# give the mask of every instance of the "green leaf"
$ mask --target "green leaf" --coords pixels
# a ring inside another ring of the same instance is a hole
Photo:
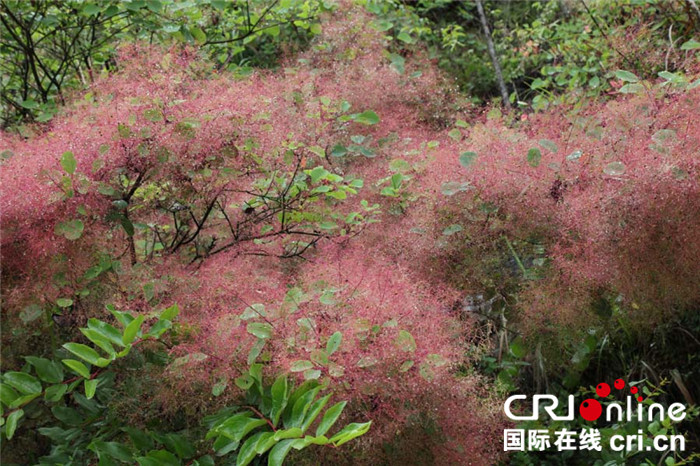
[[[68,151],[63,153],[61,160],[61,165],[66,172],[70,175],[74,174],[77,167],[77,163],[73,153],[70,151]]]
[[[3,374],[3,379],[4,383],[14,388],[24,395],[31,395],[43,392],[42,391],[42,385],[38,379],[27,373],[11,371],[13,372],[7,372]]]
[[[132,427],[123,427],[122,430],[127,433],[131,441],[135,448],[139,450],[144,451],[152,450],[154,447],[153,441],[150,435],[143,431]]]
[[[318,427],[317,427],[315,435],[317,436],[325,435],[328,431],[335,423],[341,415],[343,410],[347,403],[346,401],[341,401],[330,408],[325,412],[323,417]]]
[[[122,227],[127,235],[127,236],[131,237],[133,236],[135,231],[133,223],[124,215],[119,215],[120,225],[121,223]]]
[[[292,446],[296,440],[294,439],[287,439],[283,440],[273,447],[269,454],[268,459],[268,466],[282,466],[285,458]]]
[[[317,166],[310,170],[305,171],[310,177],[312,183],[316,184],[321,180],[326,178],[329,173],[325,168],[321,166]]]
[[[288,429],[278,430],[275,432],[273,437],[275,441],[279,441],[284,439],[293,438],[299,438],[303,434],[302,430],[298,427],[294,427]]]
[[[337,223],[329,221],[323,221],[318,224],[319,228],[323,229],[324,230],[332,230],[338,228],[338,227]]]
[[[335,144],[331,150],[331,155],[335,157],[341,157],[347,154],[348,151],[346,147],[342,145],[338,144]]]
[[[31,356],[24,357],[35,369],[39,378],[45,382],[52,383],[59,383],[63,381],[64,374],[61,366],[55,362],[47,359]]]
[[[288,422],[284,422],[286,427],[299,427],[302,425],[304,418],[321,387],[318,386],[302,394],[294,403],[291,415]]]
[[[122,333],[110,324],[93,318],[88,319],[88,328],[98,333],[112,343],[120,346],[124,346],[122,340]]]
[[[311,425],[315,420],[323,409],[329,400],[332,394],[329,394],[314,402],[309,409],[303,422],[301,428],[302,433],[306,431]]]
[[[44,312],[41,306],[37,304],[32,304],[23,308],[23,309],[20,313],[20,319],[26,324],[31,322],[35,320],[41,316]]]
[[[190,32],[198,45],[201,45],[205,43],[207,39],[205,32],[201,29],[197,27],[190,27]]]
[[[400,74],[404,74],[405,70],[405,58],[398,54],[393,53],[389,56],[391,63],[392,67],[396,72]]]
[[[330,290],[324,290],[320,297],[319,298],[319,302],[322,304],[331,306],[336,304],[336,300],[334,299],[335,295],[335,292]]]
[[[572,154],[567,155],[566,160],[573,161],[580,159],[583,154],[584,153],[580,150],[576,150],[571,153]]]
[[[450,236],[454,234],[463,230],[462,226],[458,224],[454,224],[449,226],[443,230],[442,234],[446,236]]]
[[[292,363],[290,367],[290,371],[295,372],[300,372],[313,368],[313,364],[311,361],[305,360],[297,360]]]
[[[263,419],[252,418],[250,417],[251,413],[245,412],[230,417],[214,429],[214,432],[223,435],[232,440],[239,442],[251,431],[256,428],[267,424],[267,421]]]
[[[160,13],[160,12],[162,8],[162,3],[158,0],[146,0],[146,5],[148,10],[152,11],[154,13]]]
[[[261,323],[256,322],[247,324],[247,332],[259,338],[263,339],[267,339],[271,337],[272,333],[272,326],[268,323]]]
[[[510,347],[511,352],[516,358],[521,359],[527,354],[527,349],[521,337],[517,337],[511,342]]]
[[[93,329],[87,328],[81,328],[80,331],[94,344],[100,348],[108,354],[111,358],[115,357],[116,353],[110,341],[97,331]]]
[[[342,341],[342,332],[336,331],[329,339],[326,346],[326,350],[329,356],[336,352],[340,346]]]
[[[65,359],[61,361],[68,367],[73,370],[81,376],[87,379],[91,378],[90,377],[90,372],[86,366],[82,362],[75,360],[69,359]]]
[[[45,395],[44,397],[46,401],[52,402],[56,402],[60,400],[64,395],[67,392],[68,386],[67,384],[56,384],[58,385],[53,385],[49,387],[45,390]]]
[[[94,3],[90,3],[86,5],[82,8],[82,12],[88,16],[92,16],[98,14],[101,10],[100,6]]]
[[[371,426],[371,421],[364,423],[352,423],[347,425],[343,429],[330,439],[330,442],[334,444],[336,447],[348,442],[349,441],[364,434],[368,431]]]
[[[224,378],[222,378],[222,379],[212,386],[212,395],[216,397],[220,396],[225,390],[228,384],[228,381]]]
[[[395,342],[396,346],[402,351],[408,352],[412,352],[416,350],[416,344],[412,334],[405,330],[400,330]]]
[[[179,313],[179,308],[177,304],[173,304],[173,305],[169,307],[162,311],[159,318],[163,320],[167,320],[171,321],[175,319]]]
[[[76,219],[63,222],[57,224],[54,231],[58,235],[64,236],[67,239],[72,241],[76,240],[81,237],[84,230],[84,225],[82,221]]]
[[[383,32],[385,32],[389,30],[393,27],[393,23],[385,19],[377,19],[372,25],[372,27],[378,31]]]
[[[426,362],[431,365],[435,367],[440,367],[446,365],[448,362],[444,357],[438,354],[429,354],[426,358]]]
[[[91,399],[94,397],[98,383],[98,379],[93,379],[91,380],[85,379],[84,382],[85,395],[87,399]]]
[[[130,137],[131,135],[131,129],[126,124],[120,123],[118,125],[118,133],[121,138],[125,139]]]
[[[121,311],[117,311],[113,306],[109,305],[106,308],[110,311],[123,327],[125,327],[135,319],[130,313]],[[122,337],[120,333],[120,342]]]
[[[154,122],[159,122],[164,120],[163,115],[159,108],[152,108],[148,109],[143,112],[145,118],[149,121]]]
[[[155,324],[150,327],[146,336],[158,338],[169,329],[172,327],[172,321],[159,319]]]
[[[558,149],[558,147],[555,142],[552,141],[548,139],[539,139],[539,144],[544,148],[553,153],[557,153]]]
[[[145,456],[136,458],[136,460],[140,466],[179,466],[182,464],[175,455],[166,450],[160,449],[162,450],[152,450]]]
[[[448,132],[448,136],[452,139],[456,141],[460,141],[462,138],[462,134],[460,130],[456,128],[454,128]]]
[[[477,153],[470,151],[469,151],[461,153],[459,159],[460,164],[464,167],[468,167],[472,165],[475,161],[477,157]]]
[[[24,395],[17,398],[9,407],[11,409],[17,408],[23,406],[27,404],[42,394],[40,393],[35,393],[28,395]]]
[[[544,88],[548,87],[550,83],[550,82],[549,78],[544,80],[540,78],[536,78],[530,85],[531,89],[535,90]]]
[[[38,109],[41,106],[37,102],[31,99],[27,99],[20,102],[20,106],[27,109],[32,110]]]
[[[19,419],[24,415],[24,410],[20,409],[9,414],[6,420],[5,429],[6,436],[8,440],[12,439],[16,430]]]
[[[615,72],[615,76],[619,79],[625,82],[634,83],[635,83],[639,82],[639,78],[634,74],[628,71],[622,70],[618,70]]]
[[[304,370],[303,376],[305,380],[312,380],[320,378],[321,375],[321,371],[316,369],[310,369],[305,371]]]
[[[673,73],[666,71],[662,71],[658,73],[658,76],[663,78],[667,81],[678,84],[686,82],[686,78],[680,74],[678,73]]]
[[[277,426],[280,416],[287,404],[289,393],[288,379],[285,373],[276,379],[271,388],[272,408],[270,413],[270,417],[274,425]]]
[[[380,122],[380,118],[373,110],[367,110],[361,113],[353,115],[353,119],[355,122],[367,125],[374,125]]]
[[[441,185],[441,193],[446,196],[451,196],[456,194],[460,192],[466,191],[472,188],[469,182],[446,182]]]
[[[542,156],[541,152],[539,148],[532,148],[528,151],[527,158],[528,164],[533,167],[537,167],[540,163]]]
[[[57,405],[51,408],[51,412],[58,420],[67,424],[71,426],[80,426],[85,420],[82,414],[76,409],[70,408],[71,407]]]
[[[246,307],[244,311],[239,317],[243,320],[247,320],[258,317],[266,317],[265,307],[262,303],[257,303]]]
[[[144,315],[139,315],[126,326],[123,334],[122,341],[123,345],[127,345],[133,342],[137,336],[138,333],[144,320]]]
[[[375,365],[379,362],[377,358],[370,356],[365,356],[360,359],[356,362],[357,367],[364,368],[370,367]]]
[[[91,443],[89,448],[96,452],[100,460],[99,464],[107,463],[105,460],[105,456],[124,462],[133,463],[133,456],[130,449],[125,445],[118,442],[107,442],[99,440],[93,440]]]
[[[608,164],[603,170],[605,174],[612,176],[619,176],[625,173],[626,167],[622,162],[616,161]]]
[[[65,308],[69,307],[73,305],[73,300],[69,298],[58,298],[56,301],[57,306],[62,307],[60,308]]]
[[[680,47],[680,50],[689,50],[700,49],[700,42],[697,41],[693,39],[690,39],[682,44]]]
[[[267,340],[258,338],[256,342],[252,346],[250,351],[248,355],[247,362],[249,365],[253,364],[260,354],[265,345]]]
[[[409,44],[413,44],[414,40],[409,34],[405,32],[402,32],[397,35],[397,39],[405,43]]]
[[[16,391],[6,384],[0,384],[0,401],[7,406],[10,406],[19,396]]]
[[[77,343],[67,343],[62,346],[72,353],[89,363],[95,365],[99,365],[98,363],[101,358],[99,354],[92,348],[86,345]]]
[[[246,390],[248,389],[253,385],[254,381],[253,377],[252,377],[248,374],[244,374],[239,377],[237,377],[234,381],[237,387],[241,388],[242,390]]]
[[[257,446],[261,439],[267,439],[266,433],[267,435],[270,432],[258,432],[246,440],[239,450],[236,459],[236,466],[246,466],[254,459],[257,454]]]
[[[257,443],[255,451],[256,451],[256,454],[261,455],[274,446],[278,442],[274,438],[274,432],[264,431],[266,432],[262,432]]]
[[[621,87],[619,92],[626,94],[636,94],[641,92],[644,91],[644,86],[638,83],[631,83],[625,85]]]

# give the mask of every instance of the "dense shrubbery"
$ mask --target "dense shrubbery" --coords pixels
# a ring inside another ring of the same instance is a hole
[[[307,51],[283,59],[275,71],[227,72],[194,47],[123,44],[115,58],[119,70],[100,77],[48,122],[2,133],[3,391],[3,462],[90,463],[211,464],[218,455],[254,463],[267,453],[269,465],[290,452],[299,464],[491,464],[503,460],[503,395],[509,392],[583,393],[601,377],[624,375],[657,388],[644,395],[691,404],[700,394],[690,383],[697,374],[698,256],[700,114],[697,57],[693,49],[668,54],[678,68],[656,74],[658,63],[621,72],[614,57],[600,58],[606,69],[551,86],[587,94],[594,76],[611,99],[520,115],[468,105],[439,71],[417,39],[431,36],[435,24],[420,17],[457,8],[447,2],[411,6],[389,3],[338,4],[321,22]],[[565,14],[553,2],[538,6],[517,4],[511,12],[489,10],[503,30],[510,15],[526,18],[528,26],[496,39],[501,44],[533,35],[541,20]],[[503,60],[512,82],[562,59],[533,49],[532,64]],[[107,360],[109,372],[67,363],[77,376],[62,384],[54,374],[71,353],[98,367]],[[567,46],[569,27],[586,17],[570,11],[567,26],[555,29],[550,43],[586,55],[580,44]],[[143,324],[142,336],[155,331],[161,343],[146,343],[116,362],[114,346],[131,344]],[[639,21],[640,32],[658,18],[642,7],[631,7],[629,22]],[[698,444],[694,411],[686,423],[662,427],[688,433],[689,444]],[[68,387],[60,396],[45,397],[53,416],[37,395],[47,395],[40,381]],[[349,426],[340,433],[324,437],[331,420]],[[587,456],[580,461],[624,461],[626,457]],[[556,459],[521,455],[511,460],[526,463]],[[459,41],[457,20],[449,32]]]
[[[619,1],[583,2],[549,0],[540,2],[515,2],[485,1],[493,35],[511,102],[520,107],[540,110],[555,102],[576,103],[583,97],[595,97],[616,90],[610,80],[617,69],[628,69],[644,77],[655,77],[659,71],[686,70],[698,66],[691,51],[699,45],[692,39],[699,20],[688,5],[678,1]],[[395,37],[398,48],[410,48],[419,36],[429,45],[440,66],[456,79],[457,84],[476,102],[487,101],[499,95],[497,82],[489,60],[475,4],[471,2],[446,1],[368,2],[368,9],[383,15],[379,27]]]
[[[101,73],[118,69],[120,65],[116,55],[116,49],[120,41],[139,40],[164,44],[198,44],[217,68],[244,74],[249,73],[251,66],[268,67],[277,65],[279,55],[293,51],[308,43],[309,39],[319,32],[318,15],[332,8],[333,4],[319,0],[289,0],[268,2],[264,0],[223,1],[219,0],[190,1],[154,0],[106,1],[40,0],[35,2],[11,1],[3,2],[1,8],[0,48],[3,54],[3,78],[0,85],[0,116],[4,128],[27,118],[43,122],[49,121],[71,92],[94,83]]]

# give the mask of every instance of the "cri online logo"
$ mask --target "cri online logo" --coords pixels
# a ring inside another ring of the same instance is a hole
[[[559,404],[559,399],[553,395],[534,395],[532,399],[532,415],[517,415],[512,413],[511,406],[514,401],[527,399],[527,395],[513,395],[506,400],[504,407],[505,414],[512,420],[538,420],[541,402],[547,400],[551,402],[547,405],[542,404],[542,408],[553,420],[564,421],[572,421],[575,415],[573,394],[568,396],[568,404],[567,415],[556,415],[555,410]],[[639,389],[633,385],[630,389],[631,396],[627,396],[625,410],[620,403],[614,402],[608,404],[605,417],[607,421],[632,421],[634,410],[632,396],[637,400],[637,417],[640,422],[643,418],[643,397],[638,394]],[[580,403],[578,411],[581,417],[588,421],[597,421],[603,413],[603,408],[600,402],[593,398],[587,398]],[[680,403],[673,403],[668,408],[667,416],[672,420],[678,422],[685,418],[685,406]],[[656,411],[663,420],[665,407],[657,402],[648,406],[647,412],[650,423]],[[601,398],[607,398],[611,393],[611,387],[605,382],[596,385],[596,395]],[[616,390],[621,391],[625,389],[626,384],[623,379],[616,379],[613,385]]]
[[[590,398],[582,402],[579,407],[579,413],[586,421],[595,421],[602,415],[602,406],[596,399]],[[606,383],[601,383],[596,386],[596,393],[598,397],[605,398],[611,394],[611,387]],[[626,386],[624,379],[616,379],[613,386],[618,390],[622,390]],[[631,387],[630,391],[632,395],[636,395],[638,392],[638,387]],[[637,401],[639,402],[643,401],[643,396],[637,396]]]

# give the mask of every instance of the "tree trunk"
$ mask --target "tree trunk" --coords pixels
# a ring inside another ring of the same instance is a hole
[[[485,13],[483,7],[482,0],[475,0],[482,25],[484,33],[486,37],[488,51],[493,65],[503,101],[503,104],[509,111],[511,108],[508,91],[503,76],[499,61],[497,56]]]

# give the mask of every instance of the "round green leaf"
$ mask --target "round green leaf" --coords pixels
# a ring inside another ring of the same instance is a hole
[[[471,151],[467,151],[460,154],[459,161],[462,166],[467,167],[471,166],[475,161],[477,157],[477,156],[476,152]]]
[[[539,148],[532,148],[528,151],[527,158],[528,164],[533,167],[537,167],[540,163],[542,156],[541,152]]]
[[[55,233],[64,237],[69,240],[76,240],[81,237],[84,230],[84,225],[82,221],[76,219],[63,222],[56,225],[55,229]]]
[[[398,335],[395,341],[396,346],[402,351],[408,352],[412,352],[416,350],[416,344],[414,339],[412,335],[408,331],[404,330],[400,330]]]

